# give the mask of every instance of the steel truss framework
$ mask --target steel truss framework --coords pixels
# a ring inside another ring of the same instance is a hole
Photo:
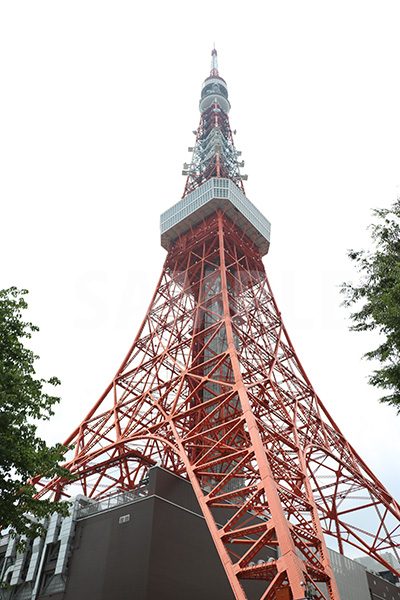
[[[394,569],[381,558],[380,553],[400,548],[400,511],[397,503],[350,446],[315,393],[297,357],[272,294],[258,250],[233,223],[220,212],[199,224],[196,229],[180,237],[169,253],[145,319],[132,346],[105,393],[65,443],[73,446],[73,455],[66,466],[77,477],[73,485],[59,478],[48,482],[38,479],[39,497],[52,494],[57,499],[79,491],[92,498],[100,498],[117,489],[128,490],[138,485],[150,466],[158,464],[190,480],[236,599],[246,599],[246,580],[257,579],[263,582],[262,600],[275,600],[278,589],[289,586],[295,600],[306,597],[306,589],[313,591],[315,599],[339,599],[323,535],[330,536],[341,553],[347,544],[379,560],[389,571]]]
[[[213,177],[223,177],[230,178],[244,194],[242,178],[240,174],[240,166],[244,166],[244,162],[239,164],[238,159],[239,153],[235,148],[228,116],[217,103],[213,103],[209,108],[202,113],[199,126],[196,132],[196,139],[191,162],[187,167],[188,176],[186,182],[183,197],[198,187],[203,183]]]

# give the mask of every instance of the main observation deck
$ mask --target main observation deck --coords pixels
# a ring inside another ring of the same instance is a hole
[[[262,257],[268,253],[270,242],[270,234],[271,226],[269,222],[236,185],[233,181],[227,178],[213,177],[199,186],[162,214],[160,218],[161,240],[162,247],[169,250],[174,241],[181,235],[195,226],[218,209],[222,209],[227,216],[249,237],[258,248]]]

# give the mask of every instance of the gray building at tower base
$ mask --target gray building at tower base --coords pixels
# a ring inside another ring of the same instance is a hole
[[[0,541],[0,574],[5,586],[0,591],[0,600],[233,600],[233,595],[196,499],[189,482],[159,467],[155,467],[149,470],[148,480],[134,492],[114,495],[103,501],[93,503],[82,497],[77,499],[71,516],[63,520],[55,514],[50,521],[45,539],[34,540],[23,552],[18,552],[15,542],[4,534]],[[400,600],[400,587],[367,570],[363,565],[331,551],[331,559],[342,600]],[[263,582],[252,581],[242,582],[249,600],[259,599],[265,586]]]

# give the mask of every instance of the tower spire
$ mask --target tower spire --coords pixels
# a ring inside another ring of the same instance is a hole
[[[187,176],[183,197],[195,189],[204,182],[214,177],[221,177],[229,179],[244,193],[243,181],[248,177],[241,174],[240,169],[244,166],[244,162],[237,160],[242,153],[236,150],[234,143],[228,115],[230,110],[230,103],[228,97],[228,89],[225,80],[219,75],[217,51],[214,47],[211,53],[212,58],[210,75],[203,82],[199,107],[201,115],[199,127],[196,131],[196,139],[195,146],[188,149],[192,154],[191,162],[184,164],[182,173]]]
[[[218,70],[218,60],[217,51],[214,43],[214,47],[211,53],[212,57],[211,64],[211,69],[210,76],[214,77],[219,75]]]

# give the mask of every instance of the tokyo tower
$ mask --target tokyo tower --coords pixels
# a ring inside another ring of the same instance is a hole
[[[340,598],[330,562],[326,542],[341,553],[350,547],[379,561],[385,569],[396,572],[382,554],[389,551],[399,557],[400,533],[400,507],[344,437],[316,394],[300,362],[283,323],[261,260],[269,251],[270,224],[245,195],[240,154],[235,148],[229,120],[230,105],[227,86],[218,70],[216,49],[212,50],[211,74],[203,82],[199,107],[201,116],[190,163],[183,166],[187,179],[182,199],[161,216],[161,244],[168,252],[162,272],[141,327],[134,342],[105,392],[65,442],[71,449],[66,467],[74,479],[35,480],[39,497],[67,498],[79,492],[92,499],[101,499],[113,492],[134,490],[146,478],[149,468],[157,464],[190,482],[230,584],[233,598],[245,600],[248,581],[258,580],[262,586],[260,600],[301,599],[336,600]]]

